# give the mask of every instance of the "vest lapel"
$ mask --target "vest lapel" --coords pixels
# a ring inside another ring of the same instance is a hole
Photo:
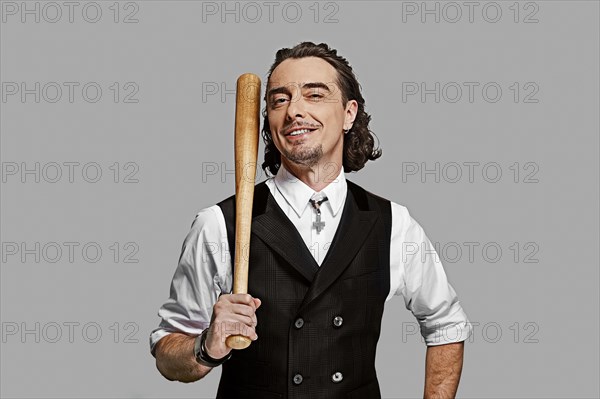
[[[356,202],[350,186],[349,187],[341,220],[327,255],[315,276],[313,281],[298,311],[299,312],[311,302],[323,293],[344,271],[348,266],[361,247],[363,243],[368,236],[377,219],[377,215],[375,211],[363,210],[359,209]]]
[[[254,217],[252,223],[252,232],[266,244],[282,257],[304,277],[308,282],[312,282],[319,267],[294,225],[280,208],[270,193],[268,193],[264,212]]]

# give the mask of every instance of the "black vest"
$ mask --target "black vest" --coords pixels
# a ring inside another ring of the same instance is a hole
[[[297,230],[278,205],[264,182],[255,186],[249,266],[249,293],[263,301],[257,312],[258,325],[256,330],[259,338],[246,349],[235,351],[230,360],[223,364],[217,398],[237,399],[306,398],[345,398],[368,399],[381,397],[375,369],[375,358],[385,300],[390,290],[390,264],[391,206],[390,202],[366,191],[348,180],[348,192],[340,222],[332,243],[321,266],[317,264]],[[233,258],[235,230],[235,196],[218,203],[223,212],[226,224],[229,244]]]

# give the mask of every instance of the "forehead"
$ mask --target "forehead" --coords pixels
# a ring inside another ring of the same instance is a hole
[[[294,86],[309,82],[320,82],[328,84],[337,83],[337,73],[334,67],[324,60],[317,57],[307,57],[298,59],[286,59],[278,65],[272,73],[268,84],[268,88],[280,86]]]

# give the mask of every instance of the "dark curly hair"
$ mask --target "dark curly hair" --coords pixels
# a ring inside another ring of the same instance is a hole
[[[303,42],[292,48],[283,48],[277,51],[275,60],[268,72],[268,79],[270,79],[273,72],[280,63],[289,58],[296,59],[308,57],[318,57],[326,61],[336,69],[337,73],[336,84],[340,86],[343,106],[350,100],[356,100],[358,104],[358,111],[352,127],[348,133],[344,135],[344,147],[343,162],[344,172],[351,172],[361,170],[368,160],[375,160],[381,156],[382,150],[378,148],[374,150],[374,140],[373,135],[368,126],[371,119],[370,115],[365,112],[365,101],[361,93],[359,84],[348,61],[337,54],[337,50],[330,48],[326,43],[315,44],[311,42]],[[264,119],[262,135],[265,146],[264,160],[262,167],[265,172],[275,175],[281,164],[281,155],[273,141],[267,116],[266,107],[262,112]],[[267,101],[266,92],[263,100]]]

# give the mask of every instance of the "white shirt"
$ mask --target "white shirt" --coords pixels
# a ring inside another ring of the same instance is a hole
[[[463,341],[471,334],[472,328],[453,288],[449,283],[438,255],[421,227],[409,214],[405,207],[391,202],[392,227],[390,253],[390,290],[386,301],[399,294],[404,298],[406,308],[411,311],[419,323],[426,345],[430,346]],[[231,293],[233,285],[232,266],[224,216],[218,204],[202,210],[197,214],[183,245],[180,259],[171,284],[170,297],[159,310],[158,314],[162,319],[158,328],[150,334],[151,352],[159,340],[172,332],[180,332],[198,336],[210,323],[213,306],[221,293]],[[329,198],[321,206],[322,220],[326,224],[318,235],[312,225],[317,215],[308,200],[316,193],[308,186],[286,170],[282,164],[276,176],[267,180],[266,184],[277,203],[297,229],[318,264],[322,264],[339,224],[347,192],[347,183],[342,169],[337,177],[321,191]]]

